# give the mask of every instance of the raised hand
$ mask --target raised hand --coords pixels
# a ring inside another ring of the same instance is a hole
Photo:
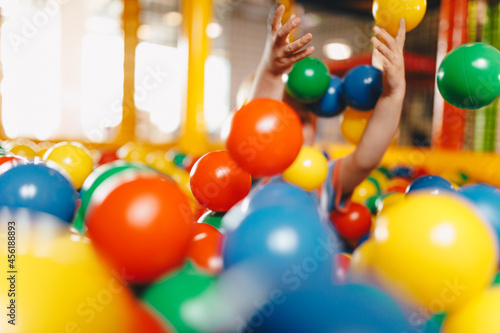
[[[399,23],[399,30],[395,39],[385,30],[377,26],[373,28],[375,35],[371,40],[371,41],[374,46],[374,52],[376,57],[382,61],[384,74],[383,75],[383,95],[404,94],[406,88],[405,81],[404,57],[403,54],[406,32],[404,19],[401,19]]]

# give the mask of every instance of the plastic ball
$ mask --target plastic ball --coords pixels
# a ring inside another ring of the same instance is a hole
[[[378,184],[381,190],[386,190],[388,187],[389,178],[381,171],[379,170],[375,170],[371,172],[369,177],[370,177],[375,180]]]
[[[467,185],[460,188],[458,193],[473,202],[475,206],[483,215],[489,223],[494,231],[498,242],[500,242],[500,190],[493,186],[485,184],[476,184],[472,185]]]
[[[445,192],[455,192],[454,186],[447,180],[439,176],[431,175],[423,176],[416,179],[412,182],[410,184],[406,189],[406,193],[409,194],[413,193],[417,191],[424,191],[436,195]]]
[[[116,154],[118,158],[130,162],[145,162],[147,156],[152,150],[143,145],[132,142],[128,142],[117,150]]]
[[[493,282],[493,285],[497,285],[500,284],[500,272],[497,272],[497,273]]]
[[[194,303],[197,300],[201,300],[204,292],[213,288],[217,281],[214,277],[197,270],[192,264],[188,263],[187,265],[151,285],[142,296],[142,300],[162,316],[163,319],[177,332],[199,332],[201,328],[196,325],[203,325],[202,318],[198,317],[199,312],[195,311],[188,311],[189,305]],[[204,304],[207,306],[214,306],[211,304]]]
[[[444,59],[441,64],[437,73],[437,83],[440,93],[447,102],[456,107],[464,109],[477,109],[490,104],[500,95],[500,51],[490,45],[482,43],[469,43],[460,46],[451,51]]]
[[[115,150],[106,150],[101,152],[101,155],[98,161],[98,166],[113,162],[119,159]]]
[[[406,193],[406,191],[411,182],[409,179],[402,177],[397,176],[392,178],[391,178],[388,183],[387,192],[395,192]]]
[[[85,232],[86,228],[84,225],[84,220],[87,209],[91,199],[96,189],[107,179],[126,170],[149,171],[154,172],[153,170],[142,164],[138,163],[131,163],[119,160],[114,162],[108,163],[95,169],[87,178],[83,184],[80,193],[81,202],[77,212],[77,216],[73,222],[73,227],[81,233]]]
[[[298,207],[275,206],[257,210],[249,214],[235,230],[226,234],[223,250],[223,260],[225,269],[240,265],[253,263],[267,276],[266,280],[273,285],[278,286],[289,283],[293,276],[291,270],[289,279],[283,279],[282,277],[294,264],[304,268],[308,274],[308,279],[298,278],[301,286],[312,285],[318,281],[331,279],[333,270],[333,255],[340,250],[340,246],[332,232],[317,218],[312,218],[308,212]],[[326,248],[321,244],[332,244]],[[318,251],[322,252],[315,255]]]
[[[488,289],[472,300],[462,308],[455,312],[448,315],[443,323],[443,331],[449,333],[472,333],[495,332],[500,332],[500,322],[498,319],[498,314],[500,311],[500,286],[495,286]]]
[[[28,163],[14,166],[0,174],[0,206],[16,208],[28,208],[34,211],[42,212],[50,214],[68,223],[72,221],[75,211],[76,206],[77,194],[71,182],[58,171],[49,167],[43,163],[32,164]]]
[[[52,216],[26,212],[6,216],[4,210],[0,214],[0,238],[7,239],[7,221],[16,221],[16,235],[17,247],[15,264],[17,272],[15,281],[7,280],[10,274],[0,280],[0,287],[6,292],[0,294],[0,302],[5,305],[4,317],[0,324],[0,331],[21,333],[42,332],[114,332],[133,333],[129,328],[133,325],[136,302],[128,287],[115,277],[98,255],[89,240],[81,236],[68,235],[66,225]],[[12,281],[15,285],[15,325],[9,324],[7,320],[14,319],[5,315],[9,311],[7,307],[12,297],[7,296]],[[7,264],[7,246],[0,248],[0,259]]]
[[[365,200],[365,205],[370,211],[372,215],[376,215],[378,212],[378,210],[382,203],[384,197],[385,196],[381,194],[377,194],[375,195],[374,195]]]
[[[330,213],[330,219],[335,227],[340,236],[344,238],[344,239],[357,241],[358,240],[371,230],[372,221],[371,220],[371,211],[365,206],[356,202],[352,202],[347,206],[347,210],[344,214],[335,210]]]
[[[222,219],[224,215],[224,213],[220,213],[211,211],[206,211],[198,220],[198,222],[208,224],[220,231],[221,231]]]
[[[32,161],[37,155],[39,149],[38,145],[30,140],[22,139],[18,139],[14,140],[5,142],[4,148],[12,154],[24,157]]]
[[[334,286],[317,286],[313,289],[288,292],[275,300],[271,300],[264,304],[248,322],[244,332],[268,333],[281,332],[360,332],[383,333],[398,333],[411,331],[405,315],[397,302],[384,292],[369,286],[357,284],[346,284]]]
[[[205,223],[194,223],[194,230],[192,240],[188,250],[188,258],[192,260],[196,267],[201,270],[210,274],[218,274],[222,269],[222,252],[223,235],[215,228]]]
[[[160,318],[161,317],[146,305],[140,302],[135,308],[136,309],[133,314],[134,320],[134,325],[130,329],[130,333],[138,332],[159,333],[173,333],[167,326],[165,322]]]
[[[88,176],[93,170],[93,161],[87,149],[78,143],[70,142],[63,142],[53,146],[49,149],[47,151],[44,156],[44,160],[50,165],[50,163],[55,163],[65,171],[69,176],[77,190],[79,190]]]
[[[291,72],[289,73],[285,88],[287,93],[291,96],[300,101],[309,103],[321,99],[328,89],[330,82],[330,72],[324,63],[319,59],[312,57],[308,57],[294,64]]]
[[[498,244],[490,229],[473,208],[457,196],[449,194],[434,195],[427,193],[410,195],[401,203],[387,209],[377,218],[372,237],[361,246],[371,246],[370,256],[368,266],[377,281],[397,294],[407,302],[425,307],[432,313],[454,311],[466,304],[486,288],[491,282],[497,269],[498,257]]]
[[[422,20],[425,14],[427,6],[427,0],[373,0],[372,13],[377,25],[383,28],[395,38],[399,29],[399,20],[404,17],[406,26],[406,32],[413,30]]]
[[[308,191],[314,190],[320,187],[326,179],[328,171],[327,161],[325,157],[321,152],[314,148],[306,146],[301,148],[301,149],[297,157],[290,167],[283,172],[283,179],[299,186]]]
[[[369,179],[365,179],[354,189],[351,197],[351,201],[357,203],[363,204],[367,199],[373,196],[381,193],[380,188],[378,185],[374,180]]]
[[[386,209],[390,207],[398,204],[404,201],[406,197],[404,193],[398,192],[392,192],[385,194],[382,200],[377,207],[378,211],[379,214],[383,212]]]
[[[256,178],[280,174],[291,165],[298,155],[303,143],[302,125],[299,117],[295,111],[285,103],[270,99],[254,99],[236,112],[233,117],[230,132],[226,144],[227,149],[232,158],[237,162],[240,167]]]
[[[340,130],[343,138],[348,142],[356,146],[360,141],[370,118],[373,112],[364,112],[356,110],[348,107],[340,117]]]
[[[215,212],[226,212],[239,201],[246,197],[250,191],[252,179],[250,174],[239,167],[231,158],[228,152],[224,151],[214,151],[204,155],[196,162],[191,171],[190,176],[190,185],[193,195],[201,205]]]
[[[315,114],[320,117],[333,117],[338,115],[345,110],[346,105],[342,97],[342,79],[334,75],[331,75],[329,85],[327,90],[323,96],[318,102],[311,105],[311,111]]]
[[[410,179],[413,178],[414,171],[413,168],[402,166],[396,166],[398,167],[394,167],[391,171],[394,177],[401,177]]]
[[[374,108],[382,92],[382,72],[378,69],[369,65],[361,65],[349,70],[343,79],[342,92],[345,103],[350,107],[360,111],[368,111]]]
[[[340,253],[336,255],[335,256],[335,271],[334,273],[337,281],[341,283],[345,283],[347,280],[351,257],[349,254],[345,253]]]
[[[173,181],[163,176],[131,170],[122,172],[119,176],[105,180],[102,185],[97,188],[89,203],[85,220],[89,235],[98,249],[124,279],[134,282],[149,282],[178,267],[182,264],[186,256],[191,239],[193,225],[192,214],[188,199]]]
[[[222,219],[221,229],[226,233],[235,230],[248,215],[253,212],[258,210],[276,207],[277,206],[295,208],[299,208],[305,211],[313,219],[320,219],[318,208],[319,202],[312,192],[308,192],[301,188],[288,182],[284,181],[279,177],[275,177],[268,182],[262,181],[252,189],[249,195],[243,200],[234,206],[231,210],[226,213]]]

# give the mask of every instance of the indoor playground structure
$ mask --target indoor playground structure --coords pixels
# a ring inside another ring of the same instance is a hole
[[[313,29],[332,23],[313,13],[335,9],[368,28],[368,33],[354,26],[346,31],[356,49],[344,57],[322,57],[319,52],[296,63],[283,78],[286,92],[292,103],[265,98],[247,99],[226,115],[212,110],[225,106],[212,95],[227,88],[212,78],[225,75],[211,52],[224,15],[258,15],[257,2],[266,14],[276,4],[268,1],[187,0],[183,1],[124,0],[100,1],[0,2],[1,15],[0,210],[0,281],[1,333],[115,333],[253,332],[500,333],[500,146],[497,139],[500,89],[500,1],[479,0],[375,0],[331,1],[285,1],[285,22],[293,14],[303,17],[303,26]],[[381,162],[350,194],[334,193],[342,174],[331,164],[356,150],[383,89],[384,69],[370,48],[371,29],[375,24],[396,37],[400,18],[405,18],[407,34],[405,57],[407,95],[400,129]],[[304,122],[293,105],[307,110],[319,122],[337,121],[339,142],[326,141],[319,130],[314,146],[304,145]],[[59,109],[61,113],[32,114],[19,124],[16,114],[35,104],[40,112]],[[431,135],[417,145],[405,144],[419,125]],[[423,29],[435,25],[435,54],[431,56]],[[179,46],[159,47],[161,36],[180,33]],[[61,128],[42,118],[57,115]],[[238,16],[239,33],[251,33]],[[167,70],[152,65],[166,60],[171,63]],[[54,47],[51,32],[60,36],[61,43]],[[419,124],[410,124],[411,114],[417,114]],[[92,7],[99,13],[84,21]],[[119,86],[120,94],[109,93],[112,85]],[[213,125],[221,114],[228,120]],[[57,75],[58,85],[47,78]],[[47,79],[38,82],[37,71]]]

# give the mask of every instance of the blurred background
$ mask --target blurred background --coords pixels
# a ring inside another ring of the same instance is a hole
[[[196,6],[196,1],[158,0],[1,0],[1,122],[3,126],[3,139],[21,137],[37,140],[77,140],[93,143],[113,142],[125,126],[130,138],[150,144],[166,144],[179,137],[186,107],[186,91],[188,72],[188,40],[185,15],[189,2]],[[227,115],[238,106],[238,93],[245,79],[255,71],[261,56],[267,32],[267,18],[276,2],[269,0],[214,0],[209,2],[212,10],[205,32],[208,39],[208,55],[202,76],[204,124],[211,138],[217,141]],[[314,37],[312,43],[316,48],[314,56],[323,60],[334,74],[341,76],[350,68],[371,61],[372,0],[302,0],[288,3],[288,9],[303,18],[299,35],[310,31]],[[408,33],[406,49],[408,86],[399,136],[396,141],[401,146],[430,146],[438,135],[442,114],[435,102],[435,74],[438,49],[438,30],[454,18],[443,14],[444,2],[429,0],[423,22],[414,30]],[[491,111],[460,113],[460,149],[497,151],[496,103]],[[485,37],[477,27],[486,27],[498,21],[498,1],[473,0],[449,1],[445,3],[465,3],[469,20],[464,23],[468,41],[483,41]],[[318,140],[328,142],[343,142],[336,117],[319,121]],[[122,123],[123,115],[129,115],[127,123]]]

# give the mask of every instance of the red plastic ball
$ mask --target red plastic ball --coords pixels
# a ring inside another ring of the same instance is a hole
[[[117,155],[115,150],[106,150],[101,152],[101,155],[99,160],[98,163],[99,166],[108,163],[110,163],[119,159]]]
[[[346,212],[342,213],[335,210],[330,213],[330,219],[338,232],[340,236],[348,240],[358,240],[370,231],[372,223],[370,210],[365,206],[355,202],[351,202],[348,207]]]
[[[334,264],[335,270],[334,275],[339,282],[344,283],[347,281],[349,268],[351,260],[349,256],[344,253],[340,253],[335,255],[335,266]]]
[[[176,268],[184,262],[192,236],[193,222],[192,214],[188,199],[173,181],[162,175],[128,174],[109,178],[94,192],[87,211],[85,222],[88,228],[89,235],[97,249],[109,260],[114,268],[125,280],[135,282],[151,282],[167,272]]]
[[[278,101],[264,98],[253,100],[234,113],[226,145],[227,149],[231,156],[242,168],[256,178],[280,174],[290,166],[297,156],[303,143],[302,125],[299,116],[288,104]]]
[[[188,258],[191,259],[198,268],[210,274],[219,274],[222,270],[222,251],[223,235],[214,227],[206,223],[196,223],[195,226],[194,234],[188,253]]]
[[[159,316],[145,304],[141,302],[136,305],[135,309],[135,313],[131,314],[136,318],[133,318],[133,325],[131,325],[129,333],[145,332],[152,333],[170,333],[171,331]]]
[[[251,187],[251,175],[238,166],[231,158],[228,152],[224,151],[214,151],[204,155],[196,162],[191,171],[190,176],[190,184],[193,195],[201,205],[215,212],[226,212],[238,202],[248,195]]]

